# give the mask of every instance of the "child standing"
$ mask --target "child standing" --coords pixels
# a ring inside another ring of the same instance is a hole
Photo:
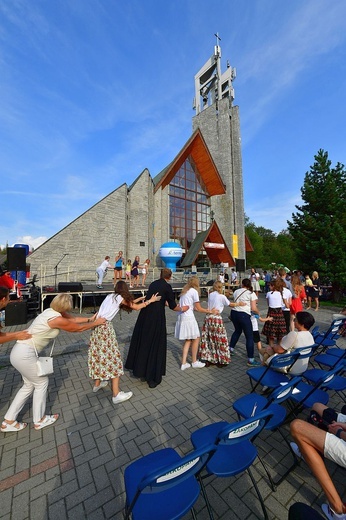
[[[208,300],[208,308],[214,308],[219,311],[219,315],[211,314],[207,314],[205,318],[202,330],[201,342],[198,349],[198,357],[204,362],[206,366],[215,365],[220,368],[228,365],[231,359],[228,344],[228,340],[222,316],[222,312],[225,306],[234,307],[238,304],[230,301],[222,292],[224,284],[220,281],[215,281],[213,285],[213,290],[209,293]],[[245,302],[240,302],[239,306],[245,306]]]
[[[263,323],[274,320],[273,319],[272,317],[261,318],[259,314],[252,312],[251,315],[251,320],[253,331],[253,339],[259,353],[260,358],[262,362],[266,361],[266,360],[263,356],[262,344],[261,341],[259,331],[258,321],[262,322]],[[269,355],[269,354],[266,356],[266,352],[264,352],[264,357],[265,355],[268,359]]]
[[[131,274],[132,264],[131,259],[128,259],[126,266],[125,273],[125,281],[126,281],[130,283],[130,287],[132,287],[131,282]]]
[[[188,310],[179,314],[175,328],[175,337],[180,340],[184,340],[182,359],[181,370],[185,370],[191,367],[196,368],[203,368],[206,364],[197,360],[197,354],[200,337],[200,331],[194,314],[194,310],[206,313],[218,314],[218,309],[205,309],[201,306],[199,301],[200,291],[200,286],[198,276],[192,276],[182,290],[179,302],[180,307],[188,306]],[[187,362],[187,357],[191,346],[191,350],[192,364]]]
[[[146,259],[146,260],[142,267],[142,287],[145,287],[145,282],[148,272],[150,263],[150,259]]]

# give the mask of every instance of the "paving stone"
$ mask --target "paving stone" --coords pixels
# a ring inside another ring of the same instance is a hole
[[[0,483],[26,469],[35,468],[41,471],[37,474],[27,474],[27,479],[2,492],[1,499],[5,498],[6,508],[2,508],[1,518],[29,518],[33,520],[70,518],[74,520],[103,518],[122,519],[125,500],[123,472],[130,462],[157,449],[173,447],[182,455],[193,449],[190,440],[191,432],[212,422],[237,420],[232,404],[237,397],[252,391],[247,372],[244,338],[240,339],[230,365],[222,370],[212,366],[208,369],[180,371],[181,344],[172,334],[168,334],[167,373],[161,385],[153,390],[126,371],[121,381],[121,389],[134,391],[132,399],[116,407],[112,404],[110,388],[93,395],[87,367],[87,346],[90,333],[86,332],[74,336],[61,331],[57,341],[59,345],[55,358],[56,370],[50,381],[47,413],[51,411],[62,413],[59,421],[52,427],[37,432],[33,430],[31,402],[23,409],[22,417],[31,425],[17,435],[0,435]],[[266,504],[270,520],[281,520],[287,518],[289,506],[299,500],[312,505],[318,510],[325,497],[306,464],[301,463],[273,493],[260,463],[256,462],[253,472]],[[215,520],[251,520],[262,516],[262,511],[250,479],[245,474],[234,478],[211,478],[206,481],[208,495],[212,503]],[[292,461],[288,448],[277,433],[262,432],[256,442],[271,474],[276,478]],[[21,386],[21,376],[8,364],[0,370],[1,399],[0,413],[4,414],[15,393]],[[125,357],[128,350],[128,337],[137,318],[136,312],[121,320],[114,320],[121,351]],[[345,494],[344,470],[329,462],[328,467],[341,494]],[[316,313],[317,323],[324,328],[331,320],[332,309]],[[201,497],[195,505],[199,520],[207,519],[209,514]],[[176,315],[167,310],[168,328],[173,331]],[[337,407],[342,401],[335,395],[330,398],[330,405]],[[224,319],[228,334],[232,333],[233,327],[225,314]],[[259,307],[266,311],[265,299],[261,294]],[[2,353],[8,356],[11,345],[3,345]],[[55,467],[44,468],[53,458],[57,457]],[[196,313],[199,324],[203,323],[204,315]],[[289,440],[289,427],[282,429]]]

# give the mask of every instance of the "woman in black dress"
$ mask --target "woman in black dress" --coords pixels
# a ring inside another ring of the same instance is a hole
[[[171,285],[168,283],[172,275],[172,270],[165,268],[161,272],[161,278],[152,282],[148,289],[146,300],[150,299],[152,295],[157,293],[161,296],[161,300],[141,310],[135,325],[125,366],[125,368],[133,371],[133,375],[148,382],[149,388],[154,388],[161,383],[163,374],[165,376],[166,368],[167,338],[165,309],[166,301],[170,309],[176,311],[185,311],[189,308],[186,306],[182,308],[176,303]]]
[[[319,301],[320,283],[319,276],[317,271],[312,272],[312,282],[313,286],[309,287],[308,295],[308,308],[311,308],[312,302],[313,299],[315,302],[316,308],[315,306],[315,311],[319,311]]]
[[[133,288],[138,287],[139,283],[139,273],[138,269],[140,260],[139,256],[136,256],[134,261],[132,265],[131,274],[132,277],[134,278],[133,283]]]

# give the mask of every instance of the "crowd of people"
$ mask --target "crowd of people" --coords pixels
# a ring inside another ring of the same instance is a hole
[[[97,313],[91,318],[71,315],[72,295],[62,293],[54,297],[49,308],[42,312],[25,331],[10,333],[0,332],[0,343],[16,340],[10,355],[11,364],[22,376],[23,384],[12,401],[1,424],[1,433],[17,432],[27,427],[27,423],[18,421],[18,416],[28,400],[32,396],[33,428],[37,430],[53,425],[59,418],[59,414],[48,415],[45,410],[49,376],[37,376],[37,356],[62,330],[71,333],[91,330],[87,360],[93,393],[110,386],[113,404],[118,404],[132,398],[132,391],[120,391],[120,378],[124,373],[124,367],[132,372],[133,376],[148,384],[149,388],[154,389],[161,383],[166,371],[167,339],[166,320],[166,307],[177,312],[175,337],[182,342],[181,370],[206,368],[212,366],[222,368],[229,365],[240,336],[244,332],[248,368],[266,363],[269,357],[286,353],[298,348],[313,345],[314,341],[310,331],[316,320],[309,311],[313,302],[317,312],[320,285],[318,273],[313,272],[311,279],[297,272],[288,277],[285,269],[279,269],[273,276],[263,275],[268,310],[266,317],[261,317],[257,305],[260,288],[257,271],[252,269],[249,277],[241,280],[241,286],[233,292],[233,301],[224,295],[224,284],[220,279],[215,281],[209,293],[206,308],[201,304],[199,277],[191,276],[181,291],[179,302],[176,302],[171,284],[172,270],[162,268],[160,278],[149,285],[146,295],[135,299],[128,287],[139,287],[139,268],[142,275],[142,286],[144,286],[150,263],[148,258],[141,266],[139,257],[127,261],[124,282],[122,276],[124,266],[123,253],[118,251],[113,268],[108,255],[97,269],[98,287],[102,288],[103,277],[108,269],[114,269],[114,291],[104,299]],[[326,495],[328,503],[321,508],[328,519],[346,518],[346,508],[336,490],[321,455],[346,468],[346,416],[317,403],[312,411],[323,419],[324,431],[300,419],[296,419],[291,423],[292,447],[293,452],[308,464]],[[127,359],[123,364],[113,323],[115,316],[122,311],[129,313],[133,310],[140,311],[131,338]],[[234,330],[229,341],[221,313],[231,307],[230,317]],[[291,370],[292,375],[300,375],[307,369],[308,358],[296,362]],[[5,308],[9,301],[9,288],[0,287],[0,310]],[[201,332],[194,312],[205,313]],[[266,346],[262,346],[258,324],[264,322],[262,333]],[[259,359],[255,359],[255,344]]]
[[[97,280],[96,285],[98,289],[103,289],[102,283],[109,269],[114,271],[113,281],[114,285],[119,281],[123,279],[124,268],[125,270],[125,282],[129,283],[130,288],[146,287],[146,279],[149,271],[150,261],[148,257],[141,265],[139,256],[135,256],[134,262],[129,259],[125,262],[122,250],[115,254],[114,267],[110,262],[110,256],[106,256],[100,265],[96,269]],[[140,273],[142,277],[140,281]]]

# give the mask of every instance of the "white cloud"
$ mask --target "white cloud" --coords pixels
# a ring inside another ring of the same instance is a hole
[[[278,233],[287,228],[287,220],[291,220],[292,214],[297,212],[295,205],[301,205],[302,201],[301,196],[296,194],[289,195],[278,199],[276,206],[274,203],[275,199],[272,197],[261,196],[260,201],[257,203],[246,206],[246,214],[256,226],[262,226],[273,231],[274,233]]]
[[[27,236],[20,236],[22,237],[17,237],[17,242],[15,243],[25,244],[29,245],[30,248],[35,249],[41,245],[46,241],[48,237],[42,236],[37,237]]]

